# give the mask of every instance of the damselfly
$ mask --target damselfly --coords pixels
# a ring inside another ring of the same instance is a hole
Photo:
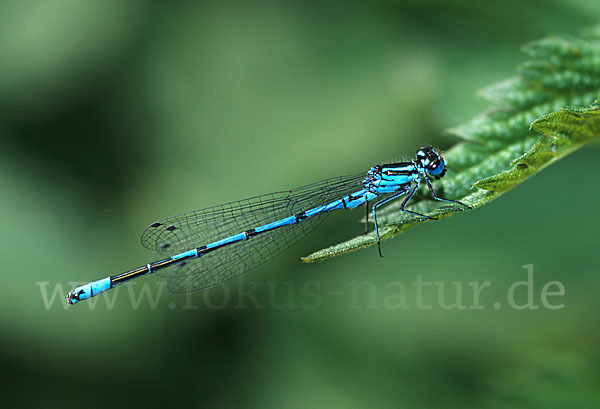
[[[377,220],[377,209],[386,203],[405,195],[400,207],[402,211],[428,219],[432,217],[406,209],[407,204],[424,180],[433,199],[472,208],[460,202],[437,197],[430,182],[430,178],[440,179],[446,172],[446,160],[430,147],[422,147],[416,153],[416,160],[374,166],[365,173],[329,179],[292,190],[268,194],[190,212],[160,220],[151,224],[142,234],[141,241],[145,247],[164,253],[176,254],[123,273],[92,282],[76,288],[67,294],[67,303],[72,304],[90,298],[137,277],[173,267],[167,270],[170,290],[177,293],[189,292],[213,286],[233,278],[268,261],[299,240],[334,210],[355,208],[364,204],[368,215],[368,202],[377,199],[372,208],[378,249],[381,257],[379,228]]]

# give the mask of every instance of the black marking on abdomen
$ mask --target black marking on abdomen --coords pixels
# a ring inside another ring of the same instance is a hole
[[[295,219],[295,222],[298,223],[304,219],[307,218],[306,212],[303,212],[296,215],[294,215]]]
[[[251,238],[257,234],[256,229],[252,229],[244,232],[247,240],[248,239]]]
[[[237,243],[240,241],[235,241],[233,242],[223,243],[217,246],[216,246],[209,248],[205,245],[202,246],[197,248],[198,252],[198,257],[200,257],[218,249],[222,248],[235,243]]]
[[[149,272],[148,269],[148,265],[144,265],[135,269],[110,277],[111,281],[111,286],[122,283],[128,281],[133,278],[143,275]],[[169,264],[170,258],[151,263],[153,267],[156,266]]]

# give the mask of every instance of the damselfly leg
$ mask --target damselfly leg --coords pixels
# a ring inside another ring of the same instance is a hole
[[[472,207],[463,203],[462,202],[448,199],[441,198],[437,196],[428,178],[425,178],[427,185],[431,195],[434,200],[442,201],[446,202],[453,203],[460,205],[470,210],[472,209]]]

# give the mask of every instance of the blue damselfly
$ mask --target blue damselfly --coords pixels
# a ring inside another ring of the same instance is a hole
[[[446,160],[431,147],[422,147],[416,153],[416,160],[374,166],[365,173],[328,179],[292,190],[263,195],[165,218],[151,224],[142,234],[141,241],[145,247],[164,253],[176,254],[131,270],[77,287],[67,295],[67,302],[71,304],[90,298],[137,277],[157,272],[168,267],[169,289],[177,293],[195,291],[216,285],[233,278],[268,261],[299,240],[334,210],[350,209],[365,205],[368,217],[368,202],[377,199],[372,208],[377,242],[380,256],[381,252],[377,209],[386,203],[405,195],[400,207],[402,211],[428,219],[433,218],[407,209],[406,205],[424,180],[433,199],[458,204],[470,209],[470,207],[460,202],[437,197],[430,182],[430,178],[440,179],[447,171]]]

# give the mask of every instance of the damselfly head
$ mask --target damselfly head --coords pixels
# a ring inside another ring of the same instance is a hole
[[[438,179],[444,176],[446,171],[446,163],[444,158],[439,154],[430,146],[426,147],[421,147],[416,153],[417,160],[421,163],[422,167],[426,170],[427,174],[434,177]]]

